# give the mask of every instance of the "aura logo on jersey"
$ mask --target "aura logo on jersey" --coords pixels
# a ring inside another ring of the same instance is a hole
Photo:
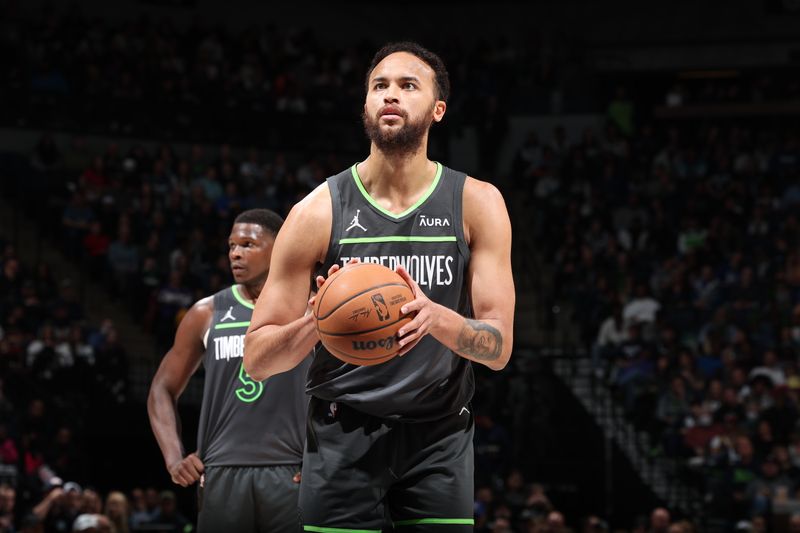
[[[420,214],[419,217],[419,225],[422,227],[447,227],[451,226],[449,219],[445,217],[433,217]]]
[[[453,266],[455,258],[449,255],[416,255],[394,256],[384,255],[380,256],[348,257],[341,257],[340,261],[343,266],[352,258],[358,259],[362,262],[380,264],[394,270],[401,264],[421,287],[448,286],[453,284],[454,279]]]

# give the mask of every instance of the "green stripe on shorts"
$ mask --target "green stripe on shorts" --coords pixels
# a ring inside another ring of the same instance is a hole
[[[350,529],[344,528],[318,527],[318,526],[304,525],[303,527],[304,531],[309,531],[319,533],[381,533],[381,530]]]
[[[403,520],[392,523],[396,526],[422,525],[427,524],[450,525],[474,525],[474,519],[470,518],[424,518],[420,519]]]

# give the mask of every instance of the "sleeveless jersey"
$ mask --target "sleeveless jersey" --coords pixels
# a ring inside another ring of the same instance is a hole
[[[366,191],[355,166],[327,180],[332,202],[332,230],[326,260],[319,273],[326,276],[331,264],[344,264],[351,258],[381,264],[391,269],[402,264],[430,299],[466,316],[472,316],[464,282],[470,252],[464,237],[462,214],[462,193],[466,176],[438,163],[435,179],[423,197],[403,213],[394,214],[382,208]],[[325,400],[343,402],[362,412],[384,418],[411,421],[435,420],[458,411],[471,399],[474,389],[474,379],[470,362],[454,353],[430,335],[426,335],[410,353],[379,365],[359,366],[343,363],[318,344],[309,374],[308,393]]]
[[[198,449],[201,460],[208,466],[253,466],[299,464],[302,458],[305,439],[305,425],[308,401],[304,388],[310,357],[291,371],[275,375],[262,382],[256,382],[249,377],[242,366],[245,333],[250,321],[254,305],[242,296],[238,285],[219,292],[213,296],[213,318],[205,339],[206,349],[204,357],[205,379],[198,433]]]

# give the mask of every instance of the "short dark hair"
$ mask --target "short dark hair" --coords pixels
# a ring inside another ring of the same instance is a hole
[[[442,59],[436,54],[417,43],[409,41],[388,43],[377,51],[372,60],[366,75],[365,84],[368,90],[370,76],[377,65],[388,56],[394,53],[403,52],[409,53],[415,56],[427,64],[434,71],[434,75],[437,91],[437,99],[447,102],[450,94],[450,86],[449,75]]]
[[[256,224],[260,226],[265,230],[274,236],[278,233],[284,221],[282,217],[273,211],[266,209],[251,209],[243,212],[236,217],[233,224]]]

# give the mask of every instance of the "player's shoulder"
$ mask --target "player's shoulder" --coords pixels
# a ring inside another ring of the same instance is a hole
[[[330,219],[331,215],[331,197],[327,182],[323,182],[307,195],[293,206],[287,218],[287,221],[295,224],[316,224]]]
[[[214,310],[213,305],[214,296],[209,296],[199,300],[193,304],[181,319],[175,337],[175,345],[196,346],[196,342],[203,337],[206,331],[210,326],[213,319],[213,314]]]
[[[467,176],[464,186],[462,197],[465,234],[467,241],[471,244],[476,236],[483,234],[491,235],[508,230],[509,216],[503,197],[499,189],[492,183]]]
[[[214,310],[214,301],[216,294],[207,296],[195,302],[187,312],[184,318],[195,319],[210,319]],[[218,292],[217,295],[230,289],[230,287]]]
[[[482,206],[487,207],[491,207],[492,205],[505,206],[505,202],[499,189],[493,184],[487,181],[481,180],[467,175],[464,185],[463,196],[465,209],[473,208],[480,209]]]
[[[474,191],[477,193],[484,193],[488,191],[497,191],[499,194],[499,189],[493,184],[488,181],[482,180],[472,176],[466,175],[464,187],[465,191]]]
[[[330,192],[326,183],[322,183],[292,207],[276,240],[275,254],[282,259],[291,262],[320,261],[324,259],[330,234],[333,218]]]

